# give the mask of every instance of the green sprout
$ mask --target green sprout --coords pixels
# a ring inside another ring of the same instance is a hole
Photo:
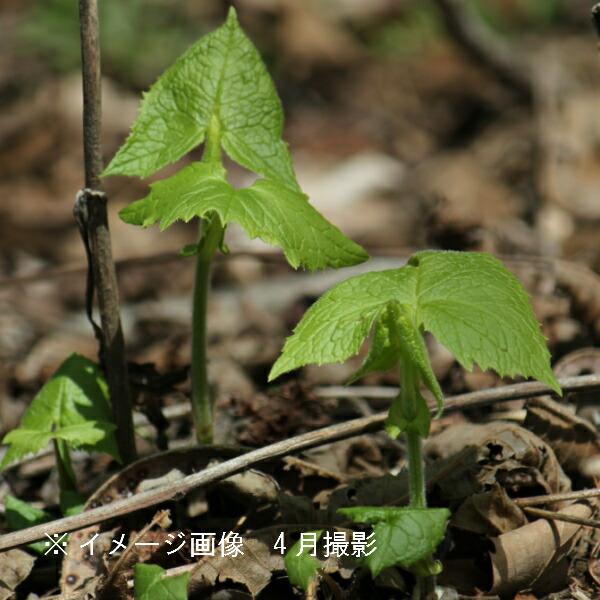
[[[185,166],[173,176],[152,184],[149,195],[125,208],[120,215],[125,222],[145,227],[159,222],[162,231],[178,220],[187,222],[196,217],[200,219],[199,242],[189,253],[197,255],[192,324],[192,406],[198,442],[212,442],[212,402],[208,384],[206,346],[206,316],[211,264],[216,250],[227,251],[223,241],[225,229],[230,222],[237,222],[251,238],[260,238],[267,243],[281,247],[290,265],[295,268],[302,266],[312,270],[330,267],[338,268],[363,262],[369,257],[362,248],[347,238],[312,207],[296,180],[288,148],[282,139],[283,111],[276,90],[257,50],[239,26],[235,11],[231,9],[225,24],[200,39],[163,74],[144,97],[139,115],[128,137],[103,174],[146,177],[176,161],[200,144],[205,143],[202,160]],[[222,156],[223,150],[233,161],[260,176],[254,184],[244,189],[236,189],[229,184]]]
[[[446,508],[427,508],[422,440],[429,434],[431,413],[422,391],[423,386],[436,398],[438,416],[443,409],[443,394],[430,363],[424,337],[427,331],[452,352],[462,366],[470,371],[476,363],[483,369],[493,369],[502,376],[523,376],[538,379],[560,395],[561,390],[550,367],[550,355],[526,293],[519,281],[496,259],[485,253],[426,251],[415,254],[403,268],[357,275],[333,287],[311,306],[286,342],[280,357],[272,367],[269,380],[308,364],[339,363],[358,353],[367,336],[373,331],[369,354],[351,381],[375,371],[385,371],[399,367],[400,391],[389,411],[386,428],[391,437],[405,435],[408,463],[410,499],[409,507],[354,507],[339,510],[353,521],[373,525],[378,549],[364,560],[374,577],[387,567],[399,565],[421,576],[436,575],[442,568],[431,556],[443,538],[450,513]]]

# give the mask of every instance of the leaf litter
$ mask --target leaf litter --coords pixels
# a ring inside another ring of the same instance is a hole
[[[510,255],[519,278],[527,283],[554,357],[597,344],[600,308],[596,219],[589,218],[589,188],[593,189],[593,145],[577,144],[598,100],[590,85],[596,56],[584,42],[571,52],[559,52],[557,60],[577,62],[580,67],[559,72],[560,80],[583,79],[558,91],[569,100],[563,105],[551,102],[558,92],[551,90],[540,109],[543,139],[550,139],[548,156],[542,156],[541,180],[550,192],[538,210],[541,234],[524,219],[527,143],[537,141],[529,115],[495,113],[493,127],[475,132],[462,151],[447,142],[462,129],[452,103],[468,99],[474,113],[490,105],[503,106],[465,61],[447,52],[443,77],[431,57],[403,70],[376,61],[348,68],[354,75],[323,114],[301,106],[289,123],[315,164],[328,159],[342,166],[349,150],[376,145],[400,162],[422,158],[424,168],[401,179],[392,203],[371,190],[362,207],[386,206],[390,218],[355,237],[404,258],[400,246],[434,244],[447,248],[495,250]],[[567,398],[568,411],[547,400],[514,403],[517,423],[487,425],[486,435],[459,428],[445,452],[430,450],[429,478],[436,505],[453,507],[453,521],[442,558],[458,572],[492,539],[498,556],[510,556],[506,570],[478,587],[508,596],[529,587],[537,597],[572,586],[592,597],[597,590],[596,549],[590,529],[553,522],[561,530],[558,547],[547,520],[529,518],[512,500],[522,495],[542,494],[595,483],[583,464],[596,456],[595,393]],[[246,517],[239,529],[252,543],[256,560],[244,575],[237,563],[216,561],[197,576],[205,590],[231,589],[264,597],[286,597],[282,561],[259,534],[266,518],[292,520],[300,530],[338,523],[337,507],[371,503],[382,505],[406,500],[402,449],[383,442],[382,436],[369,436],[369,445],[359,449],[341,441],[326,452],[311,452],[301,458],[315,466],[280,464],[260,472],[252,484],[229,482],[197,495],[193,519],[185,516],[188,499],[179,501],[185,517],[169,533],[206,523],[207,515],[231,529]],[[297,322],[297,307],[321,293],[300,276],[294,289],[281,265],[258,262],[255,290],[262,286],[266,274],[273,286],[259,295],[240,291],[241,275],[217,265],[217,304],[228,298],[229,321],[214,307],[215,332],[210,348],[227,362],[216,383],[225,389],[234,365],[244,376],[238,395],[224,394],[218,405],[223,414],[233,409],[244,425],[229,422],[222,441],[255,447],[358,414],[346,402],[315,399],[310,387],[317,376],[308,369],[282,389],[265,392],[264,377],[289,323]],[[63,158],[48,155],[62,131],[79,141],[74,118],[57,103],[36,101],[22,107],[8,106],[15,123],[17,110],[49,125],[0,135],[3,170],[2,196],[8,198],[2,230],[2,277],[82,259],[70,230],[70,203],[54,200],[72,196],[80,158],[64,144]],[[7,431],[54,369],[71,350],[93,358],[95,349],[86,328],[76,319],[83,295],[81,283],[65,281],[65,286],[42,282],[28,288],[28,297],[6,304],[2,324],[2,423]],[[151,357],[163,372],[187,366],[188,333],[181,325],[190,280],[189,267],[173,267],[174,271],[153,267],[124,281],[132,356],[140,363]],[[104,503],[234,455],[174,450],[146,461],[91,496],[90,501]],[[42,468],[24,477],[22,465],[6,477],[15,495],[41,501],[52,512],[56,486],[40,458]],[[350,125],[372,111],[374,82],[382,78],[396,82],[375,100],[388,110],[391,144]],[[496,376],[469,377],[454,360],[443,368],[443,389],[448,394],[500,384]],[[107,90],[117,107],[104,120],[121,125],[108,136],[114,146],[132,118],[113,118],[135,106],[131,96],[120,98]],[[108,543],[113,531],[140,532],[154,517],[148,512],[109,525],[101,534]],[[376,593],[401,593],[411,576],[396,570],[379,577]],[[113,232],[123,256],[149,247],[118,224]],[[288,55],[309,65],[298,77],[318,89],[326,84],[308,75],[320,69],[319,61],[290,47]],[[154,237],[155,248],[175,249],[192,240],[189,229],[181,227],[168,238]],[[186,441],[189,430],[183,418],[166,427],[169,443]],[[89,486],[96,487],[106,475],[106,464],[74,457],[75,463],[97,471]],[[559,260],[529,258],[548,243],[560,245]],[[483,408],[466,414],[464,427],[497,418]],[[187,394],[187,381],[160,398],[168,406]],[[114,197],[121,205],[144,192],[133,184]],[[360,598],[361,582],[341,578],[335,580],[347,592]],[[163,327],[149,328],[149,302],[160,308]],[[107,566],[93,564],[79,552],[90,582]],[[566,170],[555,165],[565,143],[575,163]],[[56,97],[56,82],[41,79],[38,88],[48,97]],[[308,132],[323,132],[325,120],[333,133],[329,140],[312,141]],[[592,516],[590,508],[580,504],[551,507]],[[40,186],[30,174],[47,171],[49,185]],[[354,460],[360,454],[380,473],[369,472]],[[595,370],[593,362],[573,360],[580,372]],[[457,425],[449,417],[441,422],[441,437]],[[265,494],[252,494],[272,477],[280,489],[264,487]],[[427,205],[438,225],[430,228],[424,221]],[[569,131],[569,114],[578,116],[577,131]],[[420,106],[434,103],[440,104],[430,117]],[[77,558],[77,536],[73,533],[69,547]],[[368,383],[395,383],[372,374]],[[65,561],[62,573],[72,573],[73,563]],[[335,56],[348,57],[341,41]],[[462,591],[472,595],[480,580]],[[59,93],[75,98],[64,84]],[[391,468],[401,476],[380,475]],[[354,65],[352,57],[334,63]],[[401,84],[411,77],[416,89]],[[526,162],[506,160],[512,153]],[[25,578],[26,562],[16,570]],[[490,190],[481,203],[480,189]],[[151,438],[146,451],[157,450]],[[243,351],[241,338],[252,343]],[[25,240],[35,239],[27,253]]]

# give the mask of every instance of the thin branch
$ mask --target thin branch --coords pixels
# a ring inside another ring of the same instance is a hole
[[[525,382],[507,386],[487,389],[448,398],[448,402],[459,402],[463,399],[468,399],[474,394],[485,404],[490,404],[496,401],[504,401],[534,397],[547,393],[545,385],[535,382]],[[388,401],[398,396],[399,388],[391,386],[319,386],[314,388],[315,395],[320,398],[357,398]],[[563,390],[568,393],[592,389],[600,387],[600,375],[586,375],[563,380]],[[168,421],[186,417],[191,414],[191,407],[189,402],[168,405],[161,410],[163,415]],[[25,457],[6,466],[7,470],[14,469],[40,458],[53,455],[53,449],[49,446],[38,453]],[[151,426],[146,416],[141,413],[134,413],[134,424],[136,428],[143,428]],[[536,499],[547,499],[557,497],[557,500],[548,500],[548,502],[559,501],[582,492],[568,492],[568,497],[562,498],[565,494],[549,495],[531,498],[537,504],[544,504]],[[514,499],[518,504],[523,505],[530,498]],[[74,453],[73,458],[78,460],[86,455]],[[591,498],[596,490],[588,490]]]
[[[525,507],[523,510],[531,515],[546,519],[553,520],[562,521],[595,528],[600,528],[600,521],[598,520],[574,516],[553,511],[529,507]]]
[[[87,304],[88,314],[100,343],[100,361],[105,371],[111,398],[118,447],[121,458],[126,464],[135,459],[136,454],[132,416],[132,403],[125,357],[124,342],[119,313],[119,301],[116,274],[113,260],[107,214],[106,197],[100,188],[100,175],[102,171],[101,132],[101,76],[98,28],[97,0],[79,0],[81,39],[83,91],[83,134],[86,189],[79,192],[75,208],[75,215],[79,225],[88,258],[88,277]],[[96,326],[91,316],[94,288],[96,288],[101,322],[101,327]]]
[[[531,104],[533,97],[533,88],[532,79],[529,73],[518,57],[489,30],[484,27],[479,19],[469,13],[469,7],[464,0],[434,0],[443,18],[448,33],[459,47],[477,64],[493,73],[497,80],[510,89],[525,102]]]
[[[472,398],[478,398],[476,405],[492,404],[496,401],[502,401],[534,397],[550,393],[546,385],[533,381],[530,381],[486,389],[447,398],[446,411],[450,404],[465,402],[469,405]],[[317,396],[325,398],[338,397],[357,397],[377,399],[386,399],[396,397],[399,391],[397,387],[371,386],[322,386],[315,389]],[[589,389],[600,388],[600,375],[587,375],[575,377],[565,378],[559,380],[564,393],[574,392]]]
[[[234,475],[262,462],[279,458],[287,455],[381,429],[387,417],[387,412],[348,421],[290,438],[244,454],[202,471],[187,476],[177,482],[155,488],[106,505],[85,511],[75,516],[63,518],[47,523],[4,535],[0,537],[0,552],[44,538],[46,534],[65,533],[103,522],[174,499],[181,498],[192,490]],[[534,382],[527,382],[457,396],[447,399],[445,407],[446,413],[487,405],[498,402],[553,393],[547,386]],[[559,382],[564,392],[600,389],[600,375],[588,375],[561,379]],[[430,405],[431,413],[435,412],[437,407]]]
[[[513,499],[514,503],[521,507],[526,507],[538,505],[542,505],[572,500],[584,500],[584,499],[600,497],[600,489],[587,489],[577,491],[544,495],[531,497]]]

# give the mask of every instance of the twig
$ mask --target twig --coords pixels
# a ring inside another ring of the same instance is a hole
[[[181,497],[192,490],[234,475],[262,462],[279,458],[293,453],[379,430],[387,419],[387,412],[346,422],[293,437],[247,453],[183,478],[177,482],[155,488],[103,506],[85,511],[77,515],[64,518],[4,535],[0,537],[0,552],[8,549],[44,538],[46,534],[63,533],[76,530]],[[447,398],[445,406],[447,412],[488,405],[497,402],[552,393],[547,386],[534,382],[527,382]],[[561,379],[559,383],[565,392],[600,389],[600,375],[587,375]],[[437,406],[430,405],[431,413],[437,412]]]
[[[517,399],[524,399],[551,393],[544,384],[533,381],[529,381],[509,385],[486,389],[454,396],[447,399],[446,408],[447,412],[450,401],[453,404],[465,402],[465,406],[470,405],[472,397],[478,399],[475,405],[491,404],[497,401],[503,401]],[[395,387],[371,386],[322,386],[315,389],[317,395],[324,398],[339,397],[359,397],[377,399],[395,398],[399,390]],[[580,391],[586,389],[600,388],[600,375],[587,375],[575,377],[565,378],[559,380],[564,393]]]
[[[164,510],[155,514],[151,521],[138,532],[132,541],[129,542],[127,547],[107,574],[105,579],[102,584],[102,597],[106,597],[106,590],[112,590],[115,580],[119,575],[123,575],[122,571],[124,570],[125,565],[130,564],[135,560],[132,556],[136,549],[137,542],[143,538],[155,525],[159,525],[162,530],[167,529],[171,524],[170,511]]]
[[[484,404],[493,403],[497,397],[499,401],[529,398],[539,396],[547,393],[546,387],[535,382],[524,382],[508,386],[486,389],[466,394],[449,397],[447,401],[457,402],[475,395],[482,400]],[[313,389],[316,396],[322,398],[353,398],[391,400],[397,396],[399,388],[390,386],[319,386]],[[600,386],[600,375],[586,375],[560,380],[563,384],[563,390],[568,393],[592,389]],[[518,504],[525,506],[527,501],[531,500],[538,504],[557,501],[583,497],[581,491],[562,494],[549,495],[529,498],[515,499]],[[162,409],[163,416],[169,421],[186,417],[191,414],[191,405],[186,402],[167,406]],[[11,470],[43,457],[53,456],[53,449],[49,446],[39,452],[25,457],[6,466],[6,470]],[[136,428],[145,428],[151,426],[146,416],[141,413],[134,412],[134,424]],[[85,454],[74,453],[73,458],[77,460],[85,458]],[[586,490],[591,498],[597,490]]]
[[[523,510],[529,514],[547,519],[567,522],[596,528],[600,528],[600,521],[598,520],[574,516],[553,511],[529,507],[525,507]]]
[[[119,301],[116,274],[112,254],[105,195],[100,188],[100,174],[102,170],[101,137],[101,78],[98,30],[97,0],[79,0],[81,38],[83,89],[83,135],[86,188],[79,193],[75,211],[88,256],[88,312],[100,343],[100,361],[105,371],[110,394],[115,422],[117,442],[120,455],[125,464],[135,459],[136,454],[132,416],[132,405],[124,349],[124,343],[119,314]],[[101,322],[101,328],[96,327],[91,316],[91,305],[95,287],[96,289]]]
[[[527,507],[571,500],[581,500],[591,498],[600,497],[600,489],[588,489],[577,491],[544,495],[531,497],[513,499],[514,503],[521,507]]]
[[[453,39],[473,61],[492,72],[496,78],[525,102],[529,104],[533,101],[533,88],[532,79],[522,63],[511,53],[507,47],[503,44],[473,16],[469,14],[467,3],[463,0],[434,0],[440,11],[449,34]]]

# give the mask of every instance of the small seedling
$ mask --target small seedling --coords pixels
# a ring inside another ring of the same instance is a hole
[[[370,351],[352,381],[372,372],[400,368],[400,392],[389,411],[386,428],[391,437],[405,434],[409,472],[410,504],[408,508],[362,506],[339,510],[353,521],[373,525],[378,549],[364,560],[374,577],[389,566],[400,565],[422,576],[437,574],[442,567],[430,558],[443,537],[450,512],[443,508],[427,508],[422,441],[430,430],[430,409],[421,391],[421,385],[425,386],[436,400],[439,415],[443,406],[443,394],[430,363],[423,334],[428,331],[448,349],[468,371],[477,363],[482,369],[493,369],[502,376],[523,376],[538,379],[560,395],[561,390],[550,367],[550,355],[525,291],[517,279],[496,259],[485,253],[426,251],[415,254],[403,268],[359,275],[336,285],[311,306],[286,342],[281,355],[272,368],[269,379],[311,363],[321,364],[341,362],[358,353],[365,339],[373,331]]]
[[[282,248],[290,265],[295,268],[303,266],[311,270],[357,264],[369,258],[364,250],[346,237],[311,206],[296,180],[287,146],[281,138],[283,123],[282,107],[273,84],[257,50],[239,26],[235,11],[231,8],[227,20],[220,28],[200,39],[163,74],[144,97],[140,113],[128,137],[103,174],[146,177],[175,161],[203,142],[203,160],[187,165],[173,176],[153,184],[149,195],[125,208],[120,215],[125,222],[148,228],[158,221],[162,231],[178,220],[187,222],[196,217],[200,219],[199,243],[184,253],[197,255],[192,329],[192,406],[198,442],[210,442],[212,438],[212,410],[206,368],[206,315],[211,261],[218,248],[226,252],[223,239],[225,229],[230,222],[237,222],[249,236]],[[258,175],[259,179],[248,188],[236,189],[228,183],[222,157],[222,150],[234,161]]]
[[[106,452],[119,461],[119,456],[114,432],[115,426],[112,421],[107,385],[101,372],[95,363],[80,355],[74,354],[63,362],[57,371],[46,383],[35,397],[22,418],[19,427],[11,431],[4,437],[3,444],[9,445],[0,465],[0,469],[27,455],[41,451],[51,441],[54,446],[63,512],[75,505],[78,499],[77,488],[70,455],[70,449],[80,449],[90,452]]]
[[[310,553],[308,548],[302,548],[302,543],[298,540],[290,549],[286,554],[284,558],[284,563],[289,581],[292,585],[300,587],[306,591],[309,587],[322,567],[322,564]],[[320,540],[323,530],[313,531],[316,543]]]
[[[166,571],[161,567],[157,565],[140,563],[135,565],[134,570],[134,594],[135,600],[161,600],[165,599],[174,600],[187,600],[188,596],[187,592],[187,588],[190,577],[190,572],[184,573],[166,578]]]

